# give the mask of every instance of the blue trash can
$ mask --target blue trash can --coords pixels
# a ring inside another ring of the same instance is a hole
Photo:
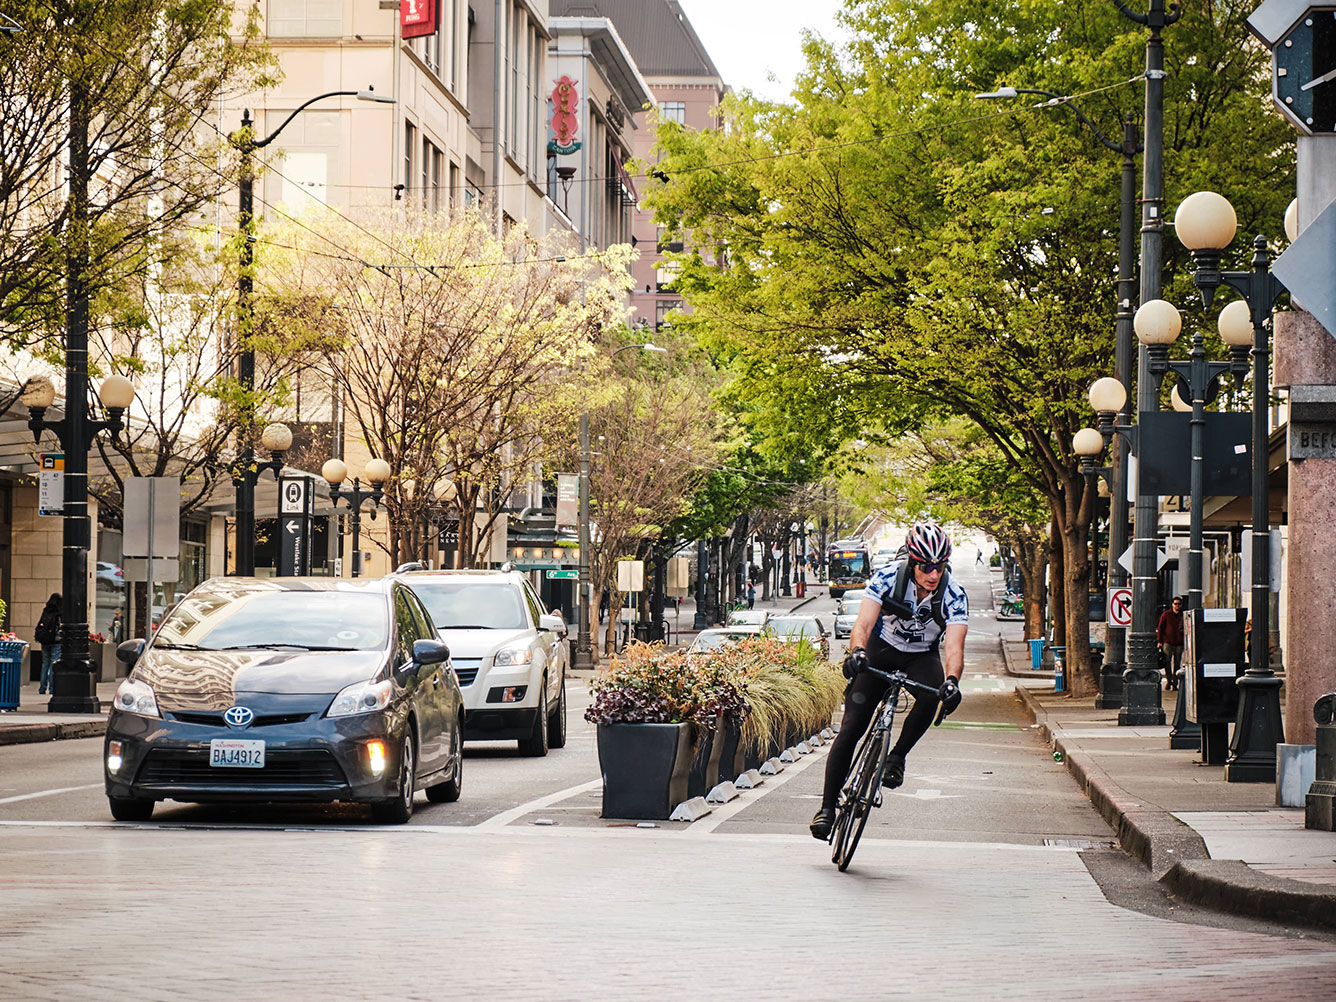
[[[1045,642],[1043,638],[1036,638],[1028,641],[1031,654],[1032,670],[1037,671],[1041,670],[1043,647]]]
[[[1065,646],[1057,645],[1052,645],[1051,648],[1054,658],[1054,676],[1055,692],[1061,692],[1065,691],[1065,673],[1064,669],[1065,661]]]
[[[19,709],[23,656],[27,644],[20,641],[0,641],[0,712]]]

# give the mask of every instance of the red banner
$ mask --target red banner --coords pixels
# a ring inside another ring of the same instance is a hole
[[[437,17],[436,0],[400,0],[400,11],[401,37],[406,39],[434,35],[437,29]]]

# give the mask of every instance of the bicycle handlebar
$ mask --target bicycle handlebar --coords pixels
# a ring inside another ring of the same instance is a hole
[[[910,691],[934,698],[939,698],[939,689],[910,679],[901,672],[886,673],[869,665],[863,669],[880,677],[888,682]],[[946,715],[945,704],[941,704],[932,726],[939,726]]]

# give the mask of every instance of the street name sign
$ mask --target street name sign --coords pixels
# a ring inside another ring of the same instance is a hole
[[[578,569],[548,569],[545,573],[546,580],[578,580],[579,574]]]

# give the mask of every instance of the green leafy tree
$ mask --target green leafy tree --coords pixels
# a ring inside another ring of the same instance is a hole
[[[1119,165],[1064,108],[1001,110],[972,101],[972,94],[1007,84],[1085,95],[1083,109],[1106,134],[1118,135],[1125,115],[1141,116],[1145,33],[1103,0],[1026,4],[948,0],[850,0],[843,15],[854,36],[845,52],[811,39],[794,106],[769,105],[743,96],[728,104],[729,130],[702,134],[665,124],[658,133],[659,168],[670,178],[649,193],[658,220],[686,244],[678,286],[695,310],[681,321],[747,372],[784,372],[783,378],[740,381],[738,389],[774,434],[791,436],[795,449],[832,456],[851,433],[888,436],[956,414],[976,424],[1004,462],[1047,506],[1062,572],[1063,616],[1076,693],[1093,691],[1098,677],[1088,652],[1088,527],[1094,501],[1069,444],[1073,433],[1092,419],[1085,399],[1089,383],[1112,370]],[[1165,184],[1169,206],[1207,184],[1235,198],[1243,230],[1274,229],[1288,199],[1292,136],[1263,103],[1265,54],[1247,38],[1242,7],[1190,0],[1179,23],[1166,32]],[[1166,295],[1188,303],[1186,255],[1168,239]]]

